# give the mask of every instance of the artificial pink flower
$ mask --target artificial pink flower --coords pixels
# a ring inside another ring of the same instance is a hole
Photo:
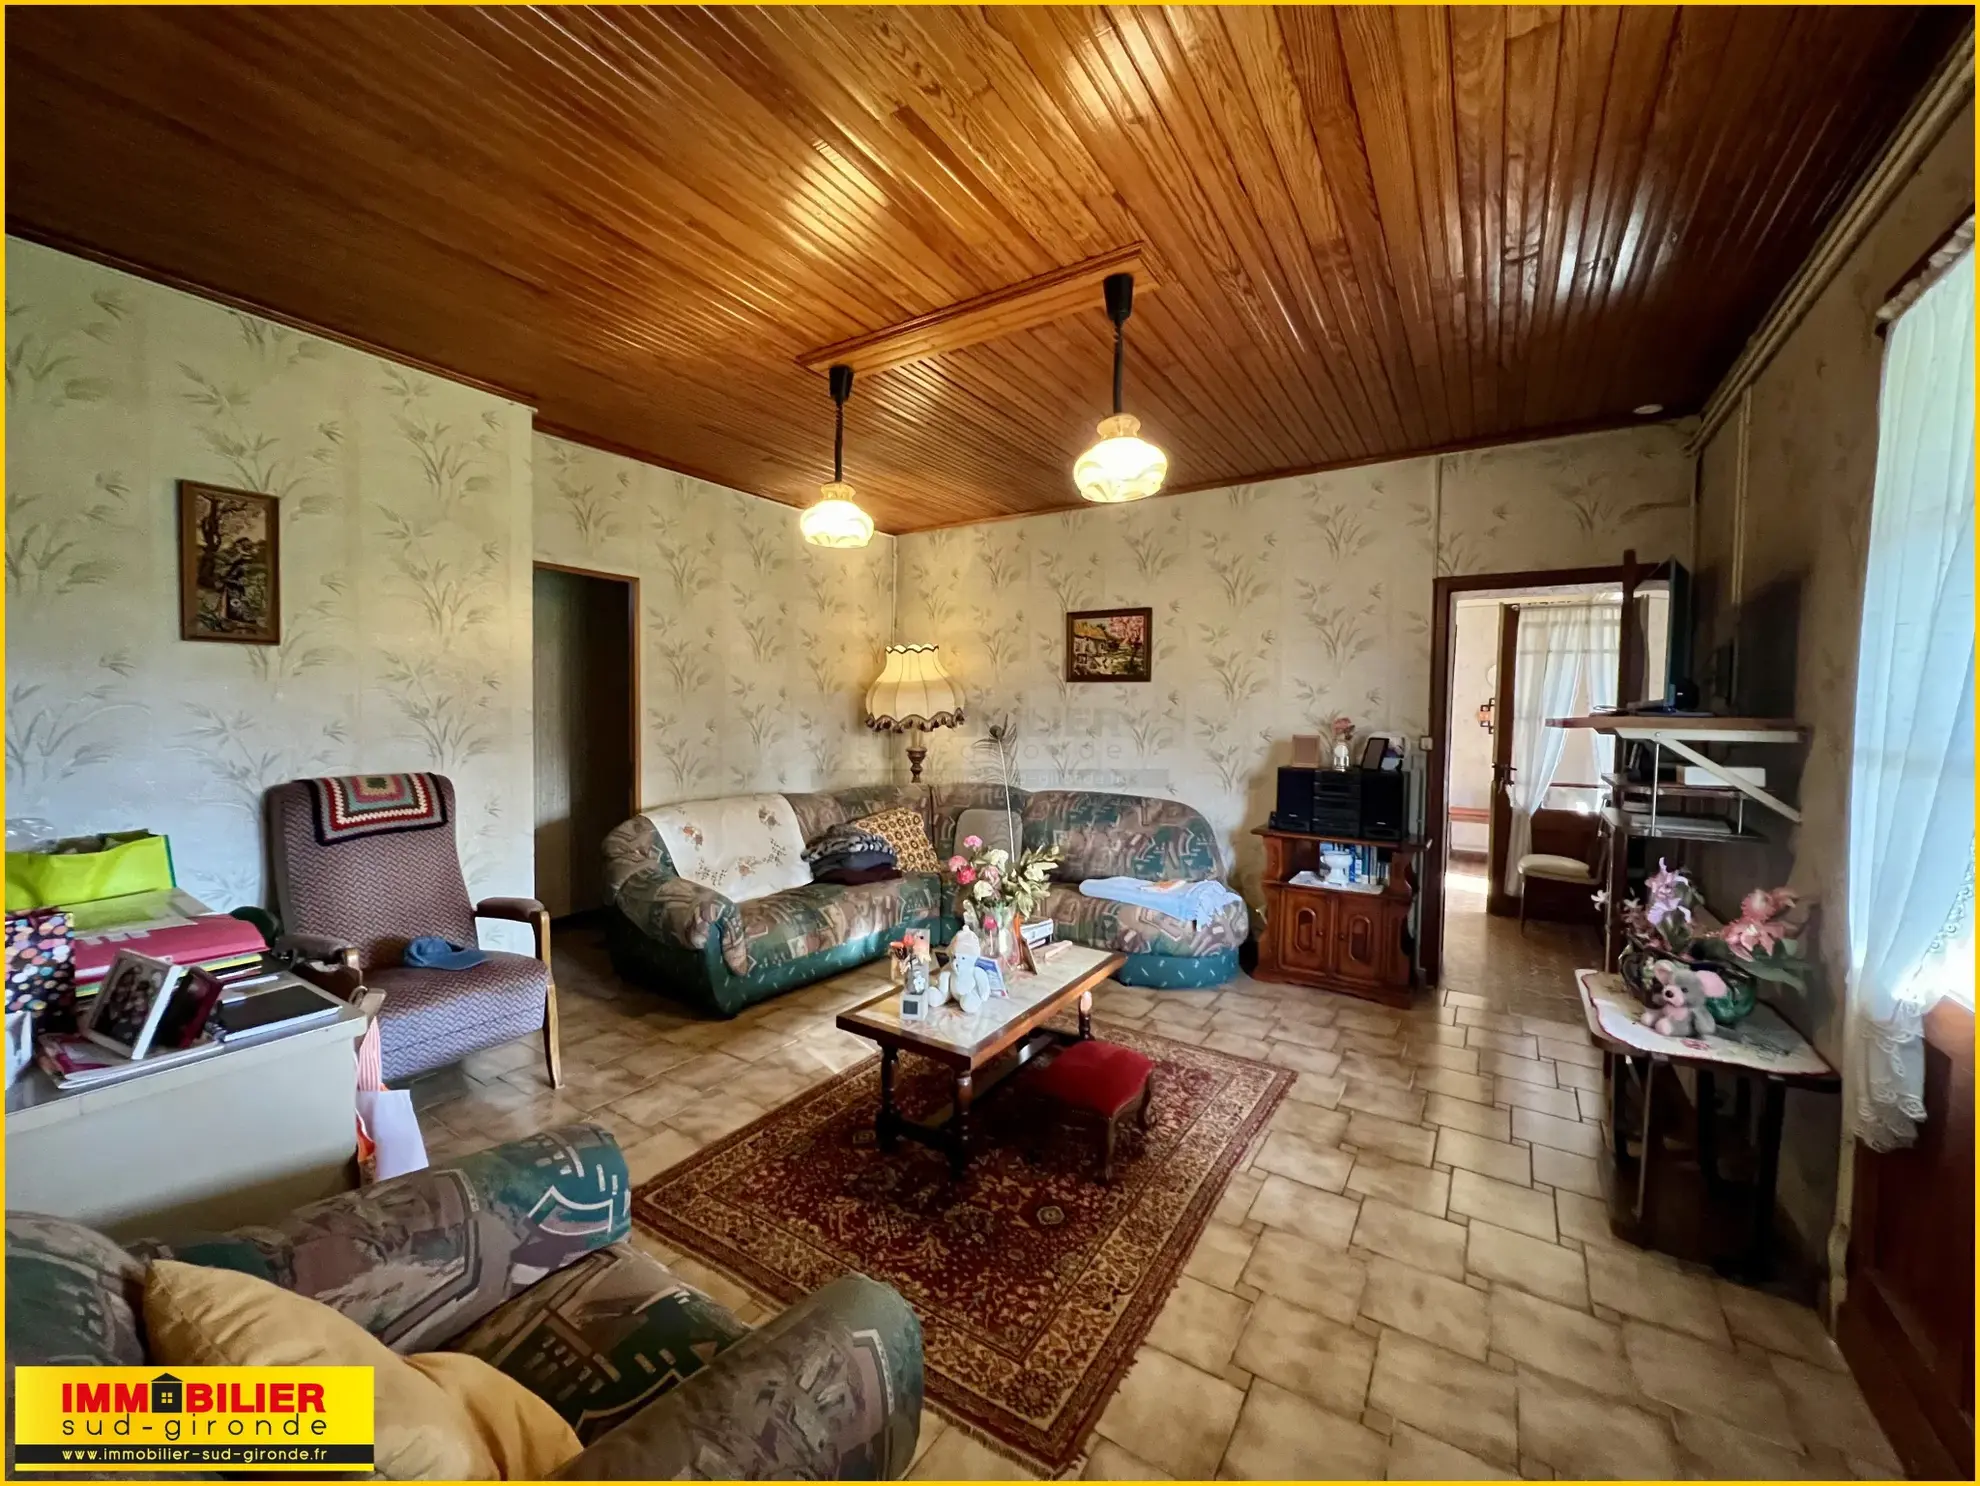
[[[1699,969],[1694,972],[1701,989],[1707,998],[1724,998],[1730,994],[1722,977],[1710,970]]]
[[[953,871],[959,871],[967,866],[966,858],[958,854],[948,859],[947,865]]]
[[[975,881],[976,874],[973,868],[963,865],[956,869],[956,881],[962,885],[968,885]]]
[[[962,844],[967,850],[975,850],[981,848],[983,844],[982,839],[974,834],[964,838]]]

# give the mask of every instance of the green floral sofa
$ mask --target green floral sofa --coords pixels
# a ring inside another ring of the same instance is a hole
[[[154,1257],[247,1272],[330,1305],[399,1352],[465,1351],[506,1372],[560,1411],[586,1448],[559,1473],[567,1479],[895,1479],[908,1470],[918,1437],[924,1380],[919,1322],[895,1290],[859,1275],[843,1275],[753,1331],[631,1243],[627,1167],[612,1135],[593,1125],[554,1129],[307,1206],[270,1226],[124,1246],[67,1219],[9,1211],[6,1220],[6,1345],[10,1379],[15,1365],[143,1366],[148,1362],[141,1324],[145,1264]]]
[[[611,831],[604,843],[606,884],[613,903],[607,927],[615,966],[622,975],[727,1016],[770,996],[876,959],[905,928],[926,928],[941,943],[959,928],[952,884],[933,874],[908,874],[894,881],[853,886],[813,883],[741,903],[678,876],[652,822],[638,815]],[[1221,879],[1224,869],[1215,834],[1199,811],[1171,799],[1074,790],[1012,791],[1025,847],[1057,843],[1065,854],[1044,908],[1063,939],[1127,954],[1122,983],[1164,988],[1203,988],[1232,979],[1250,923],[1243,903],[1236,902],[1202,926],[1134,906],[1084,897],[1078,883],[1096,877]],[[886,785],[787,795],[807,842],[831,826],[886,809],[906,807],[921,812],[939,857],[951,855],[958,816],[969,809],[1005,809],[1001,786],[965,783],[924,787]]]

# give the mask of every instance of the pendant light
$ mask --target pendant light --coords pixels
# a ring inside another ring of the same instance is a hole
[[[862,548],[868,545],[875,529],[873,519],[854,502],[855,489],[843,481],[844,411],[853,383],[853,367],[839,364],[829,368],[829,386],[835,405],[834,480],[820,488],[820,500],[802,512],[799,527],[806,543],[831,548]]]
[[[1139,419],[1123,412],[1124,326],[1132,311],[1133,275],[1125,273],[1109,274],[1103,284],[1107,313],[1114,326],[1113,413],[1097,425],[1101,440],[1079,457],[1074,469],[1075,483],[1082,498],[1097,503],[1119,503],[1145,498],[1160,490],[1167,470],[1167,457],[1160,448],[1139,437]]]

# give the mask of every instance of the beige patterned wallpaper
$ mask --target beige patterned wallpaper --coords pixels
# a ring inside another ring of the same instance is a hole
[[[894,539],[880,534],[863,550],[826,550],[804,544],[792,508],[634,460],[538,434],[533,441],[536,559],[640,578],[642,797],[649,805],[740,792],[817,789],[879,780],[898,748],[862,726],[864,691],[879,670],[893,614]]]
[[[1760,811],[1758,822],[1778,843],[1764,852],[1699,853],[1703,881],[1718,908],[1730,910],[1752,886],[1788,881],[1817,898],[1820,972],[1806,997],[1790,998],[1786,1009],[1832,1060],[1841,1059],[1842,1003],[1847,961],[1846,884],[1847,808],[1859,622],[1876,448],[1883,341],[1874,334],[1874,312],[1901,278],[1975,202],[1970,106],[1948,131],[1750,390],[1745,403],[1702,449],[1699,586],[1708,610],[1701,618],[1701,654],[1738,639],[1737,685],[1729,700],[1737,709],[1795,716],[1813,729],[1797,784],[1789,751],[1768,749],[1751,760],[1774,770],[1805,816],[1798,830]],[[1834,1199],[1839,1115],[1834,1100],[1791,1099],[1781,1181],[1782,1201],[1810,1252],[1820,1252]]]
[[[1364,728],[1420,735],[1428,720],[1429,608],[1433,575],[1614,563],[1632,546],[1643,559],[1690,554],[1692,467],[1681,424],[1654,426],[1257,484],[901,537],[897,641],[938,643],[968,693],[970,725],[930,737],[935,778],[973,775],[984,762],[966,746],[988,719],[1008,712],[1020,722],[1022,782],[1170,795],[1203,809],[1235,854],[1241,883],[1254,895],[1260,855],[1248,830],[1264,821],[1294,732],[1322,731],[1340,714]],[[1063,614],[1112,605],[1153,607],[1157,656],[1150,684],[1067,684],[1063,678]]]
[[[181,883],[220,907],[264,901],[259,799],[268,784],[321,772],[434,768],[456,779],[469,890],[484,895],[531,892],[529,410],[70,256],[11,239],[7,243],[7,815],[43,817],[66,833],[141,826],[170,834]],[[283,641],[278,648],[180,641],[175,481],[182,478],[274,493],[281,498]]]

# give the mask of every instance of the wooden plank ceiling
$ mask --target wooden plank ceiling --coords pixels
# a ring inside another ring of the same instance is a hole
[[[7,21],[8,228],[223,294],[503,389],[537,405],[542,424],[798,505],[830,474],[830,407],[823,376],[797,365],[803,354],[1137,243],[1162,288],[1140,299],[1129,332],[1128,400],[1186,488],[1626,418],[1640,404],[1695,410],[1971,13],[1960,7],[1430,8],[422,9],[13,7]],[[860,379],[849,409],[847,474],[884,530],[1076,505],[1069,467],[1107,409],[1110,333],[1096,292],[1090,312]]]

